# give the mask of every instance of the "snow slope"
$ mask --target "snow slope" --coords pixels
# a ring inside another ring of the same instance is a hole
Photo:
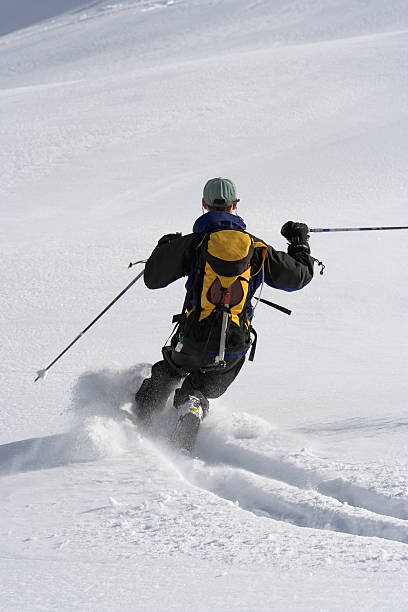
[[[32,0],[3,0],[0,6],[0,34],[1,36],[37,23],[60,15],[75,8],[84,6],[84,0],[36,0],[33,4]]]
[[[133,277],[126,265],[148,255],[159,236],[170,231],[188,232],[200,211],[201,188],[207,178],[226,174],[236,181],[241,196],[240,212],[253,232],[283,250],[280,226],[291,217],[315,226],[407,225],[407,49],[408,9],[405,2],[215,0],[92,2],[67,2],[30,15],[31,28],[11,31],[29,22],[6,20],[15,3],[2,2],[0,49],[1,278],[0,547],[1,580],[0,605],[7,610],[126,610],[404,610],[407,595],[408,487],[406,450],[407,344],[406,302],[408,258],[405,232],[312,235],[313,254],[326,263],[326,273],[297,295],[266,291],[265,296],[293,308],[292,318],[258,307],[255,321],[260,338],[256,357],[224,397],[212,403],[210,418],[202,425],[194,460],[172,453],[164,441],[174,419],[170,406],[150,440],[127,420],[125,408],[170,332],[171,315],[181,307],[183,283],[152,293],[138,283],[52,370],[47,380],[33,384],[35,371],[47,365]]]

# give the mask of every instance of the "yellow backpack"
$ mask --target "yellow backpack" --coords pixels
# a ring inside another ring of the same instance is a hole
[[[245,354],[250,345],[251,321],[250,306],[247,301],[249,284],[251,276],[251,262],[254,252],[254,238],[249,234],[240,230],[225,229],[227,230],[217,230],[203,236],[197,247],[197,268],[194,280],[185,300],[186,311],[180,324],[177,347],[194,350],[214,358],[213,366],[225,367],[227,359],[233,359]]]

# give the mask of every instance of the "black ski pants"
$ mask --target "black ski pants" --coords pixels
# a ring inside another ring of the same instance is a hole
[[[154,412],[164,410],[167,400],[175,390],[174,404],[176,408],[180,406],[187,400],[189,395],[194,395],[200,399],[204,417],[208,413],[209,405],[208,398],[219,398],[232,383],[241,369],[245,361],[245,356],[229,361],[226,367],[213,370],[203,371],[199,370],[205,363],[200,356],[182,352],[178,353],[173,349],[166,360],[161,360],[153,365],[150,378],[144,380],[135,397],[139,415],[143,418],[147,418]]]

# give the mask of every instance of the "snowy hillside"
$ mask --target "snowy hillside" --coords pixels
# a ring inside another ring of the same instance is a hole
[[[290,218],[307,222],[312,227],[407,225],[408,6],[404,0],[318,0],[156,0],[2,2],[0,10],[0,197],[1,271],[0,608],[7,610],[406,610],[408,568],[407,344],[408,252],[406,231],[312,234],[312,253],[327,266],[302,292],[286,294],[265,288],[265,296],[294,310],[290,318],[260,305],[255,322],[259,337],[256,357],[222,398],[212,402],[209,418],[202,425],[193,459],[171,452],[164,440],[175,418],[170,406],[149,439],[128,420],[125,408],[159,353],[184,298],[182,281],[154,293],[138,283],[51,369],[47,380],[33,383],[36,371],[47,366],[136,275],[127,263],[147,257],[161,235],[175,231],[189,232],[200,212],[202,185],[211,176],[230,176],[239,187],[239,211],[251,231],[279,249],[287,248],[279,227]]]

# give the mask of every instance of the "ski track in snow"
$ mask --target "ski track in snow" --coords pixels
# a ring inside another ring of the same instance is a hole
[[[216,411],[202,427],[197,444],[195,458],[185,457],[165,447],[163,452],[161,443],[173,426],[175,416],[172,410],[168,410],[156,426],[152,447],[163,453],[170,464],[188,484],[232,502],[255,515],[289,523],[299,527],[333,531],[359,536],[376,537],[408,544],[408,501],[406,497],[399,499],[350,481],[338,474],[343,467],[314,456],[304,449],[294,451],[294,445],[299,441],[273,429],[265,420],[243,413],[236,413],[217,417]],[[72,408],[76,423],[70,432],[0,445],[0,475],[56,467],[81,462],[94,461],[102,457],[118,455],[129,450],[131,439],[140,434],[120,408],[126,406],[148,370],[146,363],[122,372],[103,371],[87,373],[80,377],[73,393]]]
[[[290,475],[296,472],[283,461],[265,458],[261,461],[265,464],[260,470],[255,466],[251,458],[252,452],[247,452],[240,458],[235,457],[230,464],[222,464],[212,467],[205,463],[195,469],[192,475],[187,472],[186,476],[191,482],[223,498],[238,503],[240,507],[255,514],[276,520],[289,522],[300,527],[329,530],[361,536],[376,537],[408,543],[407,502],[389,499],[382,495],[352,484],[341,478],[318,481],[319,473],[307,473],[311,480],[319,483],[308,488],[305,482],[298,486],[289,484],[284,479],[283,473]],[[279,473],[282,481],[264,473],[268,472],[267,464],[271,466],[271,473]],[[237,445],[236,450],[238,455],[241,451]]]
[[[290,458],[276,457],[263,453],[251,448],[244,442],[235,443],[230,441],[222,443],[221,439],[218,444],[205,456],[208,463],[225,463],[236,468],[247,470],[255,474],[282,482],[300,489],[313,489],[323,495],[331,497],[344,504],[365,509],[377,514],[381,514],[404,520],[408,519],[408,502],[392,498],[347,481],[341,477],[327,478],[317,469],[306,468],[300,465],[296,465]]]

